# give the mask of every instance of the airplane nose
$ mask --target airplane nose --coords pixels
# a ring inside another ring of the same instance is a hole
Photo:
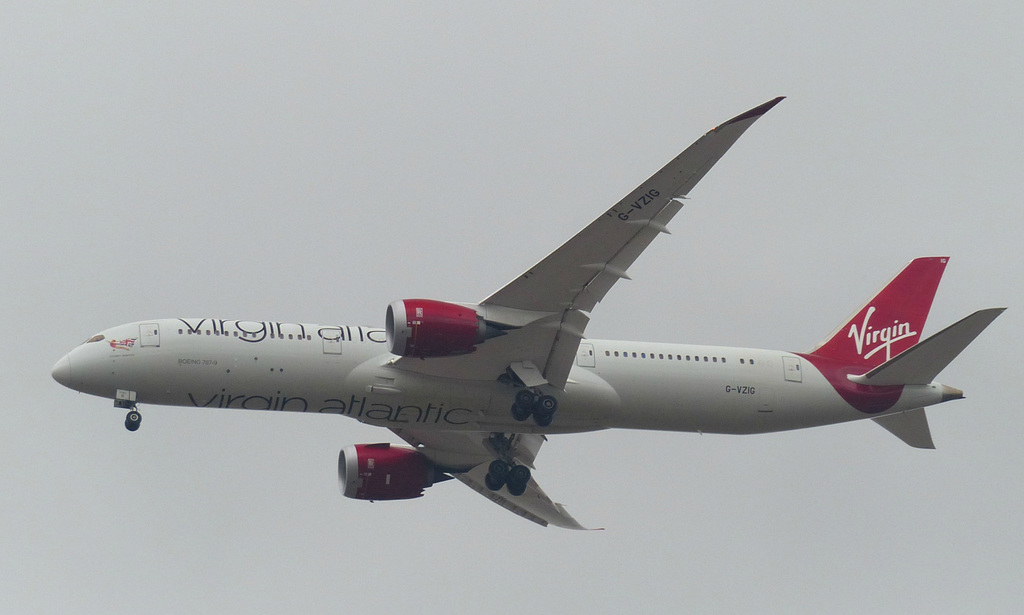
[[[57,382],[66,387],[71,387],[71,369],[69,357],[65,354],[53,367],[51,371],[51,375]]]

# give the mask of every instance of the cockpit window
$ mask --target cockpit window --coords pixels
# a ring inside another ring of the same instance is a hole
[[[105,339],[105,336],[101,334],[97,334],[86,341],[85,343],[92,343],[102,341]]]

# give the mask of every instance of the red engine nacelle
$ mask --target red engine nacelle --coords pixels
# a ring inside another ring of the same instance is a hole
[[[339,455],[338,471],[341,490],[346,497],[365,500],[385,500],[410,499],[422,496],[425,489],[435,483],[440,474],[425,457],[413,449],[382,443],[354,445],[344,448]]]
[[[460,305],[425,299],[409,299],[395,302],[388,306],[386,316],[386,334],[389,351],[398,355],[417,358],[450,356],[469,353],[475,350],[476,345],[501,332],[491,332],[487,324],[474,310]]]

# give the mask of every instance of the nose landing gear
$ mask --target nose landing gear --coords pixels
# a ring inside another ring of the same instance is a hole
[[[137,408],[136,399],[136,392],[118,389],[115,394],[114,405],[117,408],[127,409],[128,411],[125,420],[125,426],[128,431],[133,432],[138,430],[141,424],[142,417]]]

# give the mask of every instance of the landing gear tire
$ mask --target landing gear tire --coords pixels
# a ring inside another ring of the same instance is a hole
[[[142,416],[137,410],[132,410],[127,413],[125,420],[125,426],[128,431],[133,432],[138,430],[141,424]]]
[[[516,497],[520,496],[524,494],[526,489],[526,485],[515,485],[510,483],[507,486],[509,494]]]
[[[519,496],[524,493],[531,478],[531,473],[528,467],[523,465],[516,465],[510,469],[507,481],[507,485],[509,493],[514,496]]]
[[[532,413],[530,407],[521,407],[518,403],[514,403],[511,407],[511,414],[514,420],[522,422],[526,420],[530,417]]]
[[[498,458],[490,463],[488,473],[498,479],[503,483],[507,480],[510,470],[510,465]]]
[[[531,471],[527,466],[519,465],[510,465],[501,459],[491,461],[485,479],[485,486],[492,491],[498,491],[503,487],[507,487],[509,494],[516,497],[524,494],[531,478]]]
[[[497,481],[492,475],[488,473],[485,477],[485,484],[487,488],[493,491],[497,491],[501,489],[504,483],[495,482]]]
[[[522,389],[516,393],[515,402],[519,407],[526,409],[531,409],[537,400],[537,396],[531,389]]]
[[[558,402],[556,398],[550,395],[542,395],[536,400],[533,410],[534,419],[537,425],[541,427],[547,427],[552,423],[554,415],[558,407]]]
[[[506,483],[509,477],[510,471],[510,466],[505,462],[498,458],[490,463],[487,474],[485,477],[485,483],[488,488],[494,491],[500,490]]]
[[[537,425],[543,427],[549,426],[558,407],[558,399],[551,395],[540,395],[536,389],[525,388],[518,391],[515,396],[515,400],[511,407],[510,412],[514,420],[519,422],[526,421],[532,414]]]
[[[553,414],[557,410],[558,404],[557,399],[550,395],[543,395],[537,400],[535,412],[538,414]]]
[[[554,417],[554,413],[549,413],[545,414],[535,413],[534,415],[534,419],[537,425],[541,427],[545,427],[550,426],[552,422]]]

